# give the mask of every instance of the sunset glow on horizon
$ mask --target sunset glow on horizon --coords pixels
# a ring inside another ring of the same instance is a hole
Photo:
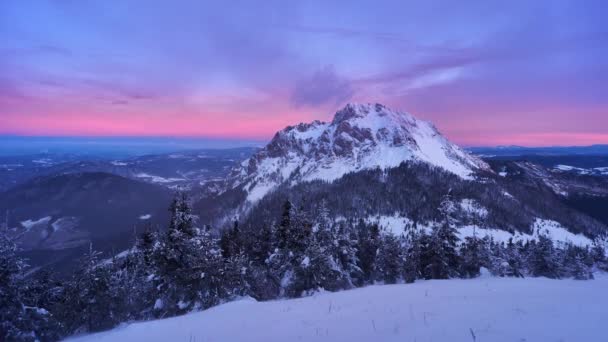
[[[241,2],[230,6],[222,2],[196,1],[161,2],[151,1],[92,2],[50,1],[31,2],[6,0],[0,6],[0,135],[47,136],[155,136],[246,139],[266,141],[285,126],[315,120],[330,121],[334,113],[348,102],[381,103],[434,123],[450,140],[466,146],[513,145],[531,146],[608,144],[608,26],[604,17],[606,6],[603,1],[560,1],[466,2],[431,1],[423,3],[385,2]]]

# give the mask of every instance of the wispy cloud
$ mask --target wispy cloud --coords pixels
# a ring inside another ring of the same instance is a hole
[[[328,104],[332,104],[336,105],[348,100],[353,96],[354,90],[349,81],[339,76],[336,72],[333,66],[326,66],[314,72],[311,76],[309,76],[297,82],[291,98],[292,103],[296,106],[318,106]]]

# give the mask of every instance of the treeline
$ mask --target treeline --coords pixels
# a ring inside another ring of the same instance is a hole
[[[198,228],[186,196],[175,198],[170,208],[171,220],[166,232],[147,231],[137,238],[132,249],[110,260],[101,260],[99,254],[92,249],[83,257],[80,268],[69,280],[59,280],[47,273],[24,278],[25,262],[18,257],[16,247],[4,234],[0,240],[0,337],[7,341],[53,341],[72,334],[110,329],[122,322],[170,317],[207,308],[245,295],[261,300],[303,296],[321,290],[335,291],[379,283],[410,283],[420,279],[472,278],[480,275],[483,267],[494,275],[515,277],[536,276],[559,278],[592,279],[594,269],[608,269],[605,252],[599,243],[589,248],[570,245],[556,245],[546,236],[540,235],[537,241],[500,243],[488,238],[467,237],[463,242],[459,240],[456,229],[455,204],[448,195],[444,197],[438,210],[440,220],[430,233],[415,226],[407,227],[406,234],[399,236],[361,220],[357,222],[333,220],[324,202],[318,203],[315,218],[286,200],[275,223],[258,227],[240,227],[238,222],[220,234],[212,234],[210,227]]]
[[[446,193],[450,192],[454,202],[475,201],[488,212],[484,217],[474,217],[463,211],[454,214],[462,225],[475,225],[528,234],[532,234],[531,227],[538,217],[559,222],[573,232],[593,237],[606,232],[606,226],[567,203],[550,188],[541,177],[528,174],[521,171],[519,175],[508,178],[490,174],[480,180],[472,181],[464,180],[453,174],[425,163],[405,162],[396,167],[384,170],[378,168],[350,173],[330,183],[319,180],[294,184],[286,183],[269,193],[255,204],[255,209],[248,213],[241,224],[245,226],[251,225],[257,228],[270,222],[269,217],[278,217],[282,211],[277,204],[288,198],[296,199],[302,210],[316,215],[318,202],[325,201],[333,216],[341,216],[347,218],[364,218],[379,215],[392,216],[396,213],[415,222],[424,223],[442,220],[437,209]],[[219,196],[206,198],[197,204],[197,211],[205,222],[230,215],[226,208],[235,208],[244,202],[247,192],[231,190]]]

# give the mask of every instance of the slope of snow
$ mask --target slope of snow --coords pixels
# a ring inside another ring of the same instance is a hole
[[[504,230],[485,227],[481,227],[476,225],[462,225],[457,227],[458,236],[462,241],[466,238],[475,236],[481,239],[487,236],[493,239],[497,242],[502,242],[507,243],[511,238],[514,242],[519,241],[524,241],[538,240],[539,234],[548,235],[554,242],[564,244],[571,243],[580,246],[591,246],[594,242],[587,237],[581,234],[574,234],[557,222],[543,219],[536,219],[532,226],[533,235],[518,232],[512,233]],[[365,218],[366,223],[377,223],[380,228],[395,235],[399,236],[405,233],[405,228],[413,223],[409,218],[401,216],[396,213],[391,216],[384,215],[372,216]],[[470,200],[464,200],[461,205],[479,215],[483,215],[487,213],[484,208],[471,205]],[[418,224],[418,229],[424,230],[427,234],[431,234],[436,223],[430,222],[426,224]]]
[[[566,165],[559,164],[554,167],[555,172],[556,171],[569,172],[574,172],[583,175],[608,175],[608,167],[597,167],[588,169],[582,168]]]
[[[51,224],[52,229],[53,227],[53,232],[65,231],[69,230],[74,229],[77,227],[78,223],[78,218],[74,217],[61,217]]]
[[[165,178],[160,176],[152,175],[145,173],[139,173],[135,175],[135,177],[142,178],[155,183],[170,183],[182,181],[186,180],[183,178]]]
[[[536,219],[532,227],[534,231],[534,236],[536,237],[541,233],[548,235],[552,240],[566,243],[570,243],[581,246],[591,245],[592,241],[588,238],[581,234],[574,234],[564,227],[559,223],[555,221],[542,219]]]
[[[481,206],[478,202],[472,199],[463,199],[460,203],[461,210],[465,212],[468,216],[483,218],[487,216],[488,215],[488,211],[485,207]]]
[[[553,280],[542,278],[517,279],[485,277],[468,280],[441,280],[423,281],[405,285],[378,285],[365,288],[335,293],[324,293],[301,299],[261,302],[243,300],[222,305],[205,311],[174,318],[127,325],[110,331],[71,339],[71,341],[91,342],[116,341],[204,341],[215,342],[258,341],[262,342],[281,341],[347,342],[368,341],[442,341],[459,342],[490,341],[495,342],[510,341],[571,341],[602,342],[607,340],[605,318],[608,314],[608,276],[601,274],[591,281]]]
[[[20,222],[23,227],[27,230],[29,230],[35,226],[42,224],[46,225],[51,219],[50,215],[42,218],[35,220],[30,219]]]
[[[469,154],[443,137],[431,123],[417,119],[408,113],[395,111],[378,104],[350,104],[336,113],[332,122],[328,123],[318,121],[288,127],[278,133],[266,147],[241,164],[232,174],[232,187],[243,186],[248,193],[248,202],[255,202],[280,185],[288,181],[291,185],[304,181],[321,180],[332,182],[348,173],[377,168],[384,169],[396,167],[406,161],[411,161],[427,163],[455,174],[464,179],[472,179],[476,170],[490,168],[482,160]]]
[[[375,223],[382,229],[395,235],[399,236],[405,232],[405,227],[410,224],[412,224],[412,222],[409,218],[401,216],[396,213],[392,216],[381,215],[377,216],[371,216],[365,219],[366,223],[371,224]]]

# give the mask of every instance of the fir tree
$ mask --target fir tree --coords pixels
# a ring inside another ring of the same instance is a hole
[[[243,250],[243,244],[240,230],[238,221],[235,220],[232,228],[227,230],[223,231],[220,241],[220,245],[222,250],[223,257],[228,259],[234,256],[239,256]]]
[[[475,234],[471,237],[466,237],[464,242],[461,247],[460,251],[461,255],[461,273],[464,277],[468,278],[472,278],[476,277],[480,275],[480,269],[482,265],[482,261],[481,256],[483,247],[482,242]]]
[[[561,261],[561,275],[565,277],[572,277],[577,280],[584,280],[593,279],[593,275],[590,266],[586,261],[589,254],[587,250],[584,248],[579,247],[572,244],[568,244],[563,251],[563,257]]]
[[[380,245],[378,251],[376,263],[377,265],[376,275],[377,279],[387,284],[395,284],[398,280],[402,279],[404,263],[404,256],[403,256],[401,243],[395,235],[390,233],[387,233],[382,236]]]
[[[406,283],[412,283],[417,279],[422,278],[421,256],[422,258],[422,240],[426,239],[424,231],[420,231],[415,227],[410,227],[407,231],[405,242],[404,279]]]
[[[524,271],[524,266],[522,260],[522,252],[523,246],[520,240],[516,243],[514,243],[512,238],[510,238],[506,246],[505,251],[506,260],[508,264],[508,269],[505,270],[505,276],[512,277],[523,277]]]
[[[370,226],[366,225],[361,219],[358,226],[358,243],[357,258],[359,262],[359,267],[363,275],[362,281],[357,286],[361,286],[374,280],[376,272],[376,259],[380,243],[380,230],[377,224],[374,224]]]
[[[357,280],[362,278],[362,271],[358,265],[356,239],[356,233],[352,230],[352,226],[342,221],[338,226],[337,239],[337,249],[335,257],[342,271],[343,276],[346,282],[345,286],[349,288],[354,286],[354,285]]]
[[[448,194],[441,203],[439,210],[443,218],[441,223],[435,227],[429,241],[429,245],[426,251],[425,259],[424,274],[426,279],[447,279],[458,275],[459,258],[457,251],[458,238],[455,226],[455,220],[452,216],[455,210],[455,206]]]
[[[539,233],[538,240],[535,244],[530,244],[529,259],[529,265],[530,271],[533,276],[542,276],[550,278],[559,278],[559,275],[556,255],[552,240],[547,236]]]
[[[111,328],[120,321],[119,308],[121,306],[120,299],[113,295],[111,288],[111,273],[108,265],[100,262],[100,252],[95,251],[91,244],[88,251],[81,260],[80,266],[73,279],[68,286],[68,295],[71,299],[70,303],[72,312],[69,315],[67,320],[71,323],[70,331],[75,331],[82,330],[90,332],[102,330]]]
[[[276,244],[274,247],[280,249],[287,249],[289,244],[290,236],[290,232],[292,224],[292,214],[293,207],[292,203],[288,200],[286,200],[283,205],[283,211],[279,225],[276,227],[276,231],[274,240]]]

